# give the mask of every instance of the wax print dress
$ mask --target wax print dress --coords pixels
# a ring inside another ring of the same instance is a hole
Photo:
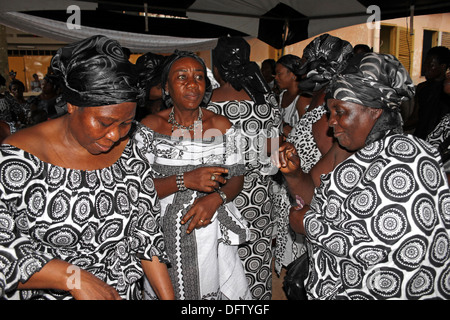
[[[206,195],[195,190],[187,189],[161,199],[162,227],[167,250],[170,260],[169,273],[174,287],[176,299],[185,300],[227,300],[252,299],[246,280],[243,267],[237,252],[238,244],[243,243],[249,239],[249,231],[244,220],[234,205],[230,203],[221,206],[214,215],[211,223],[204,227],[196,229],[188,235],[186,231],[189,223],[182,225],[180,220],[187,212],[197,197]],[[237,132],[232,128],[224,135],[209,140],[205,139],[175,138],[155,132],[141,124],[139,133],[135,137],[141,150],[151,164],[154,171],[155,178],[170,176],[204,166],[222,166],[229,169],[228,177],[243,175],[244,169],[240,156]],[[151,287],[147,281],[145,287],[145,299],[156,299]]]
[[[310,299],[405,299],[450,298],[450,192],[448,183],[442,169],[442,161],[436,149],[424,141],[410,135],[394,134],[390,133],[385,138],[376,141],[357,152],[338,165],[331,173],[322,176],[321,185],[317,188],[309,210],[303,218],[309,245],[310,269],[305,285]]]
[[[247,278],[254,299],[271,300],[272,276],[272,241],[275,219],[273,209],[273,201],[269,192],[269,188],[273,181],[271,176],[278,170],[273,166],[263,147],[267,137],[272,138],[279,137],[281,125],[281,114],[274,94],[265,94],[265,104],[256,104],[253,100],[239,101],[209,102],[208,109],[225,116],[242,132],[243,150],[246,172],[244,176],[244,186],[242,191],[233,201],[246,220],[250,222],[251,237],[250,241],[240,246],[239,254],[244,264]]]
[[[134,141],[130,139],[121,157],[112,165],[103,169],[86,171],[65,168],[44,162],[35,156],[16,147],[4,144],[0,148],[0,232],[1,236],[0,251],[0,283],[5,282],[4,299],[72,299],[71,295],[65,291],[49,290],[15,290],[20,282],[25,282],[48,262],[53,259],[59,259],[90,272],[116,289],[123,299],[141,299],[143,272],[140,259],[151,260],[154,255],[164,262],[168,262],[162,234],[160,230],[160,205],[155,191],[151,173],[151,167],[136,147]],[[78,285],[74,276],[73,286]]]

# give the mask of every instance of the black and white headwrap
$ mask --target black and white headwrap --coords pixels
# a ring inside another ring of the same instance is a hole
[[[122,48],[118,42],[101,35],[97,35],[68,45],[59,49],[51,61],[51,66],[55,75],[59,77],[61,85],[63,86],[63,99],[72,104],[79,107],[91,107],[118,104],[125,102],[136,102],[139,91],[137,87],[137,78],[134,65],[130,63],[124,53]]]
[[[327,98],[332,98],[355,103],[372,108],[380,108],[385,111],[377,121],[366,141],[366,145],[384,136],[387,131],[392,130],[397,133],[401,133],[403,123],[400,112],[400,107],[403,101],[413,98],[415,92],[415,88],[409,74],[402,64],[392,55],[373,53],[367,53],[363,55],[356,56],[348,62],[347,68],[340,74],[335,76],[330,84]]]
[[[207,76],[207,68],[203,59],[201,58],[193,52],[189,51],[185,51],[175,50],[173,54],[167,57],[164,63],[161,76],[162,96],[164,102],[167,108],[173,107],[173,101],[169,93],[165,89],[166,83],[167,83],[170,70],[174,62],[180,59],[185,58],[190,58],[194,59],[200,63],[204,72],[205,78],[206,83],[205,94],[199,107],[206,107],[208,104],[212,95],[212,86],[211,82]]]
[[[346,66],[347,60],[353,56],[353,47],[349,42],[327,34],[323,34],[309,43],[304,49],[302,59],[306,60],[302,65],[299,71],[299,74],[306,75],[299,83],[299,88],[304,91],[314,92],[319,90],[328,85],[334,75],[342,71]]]
[[[149,97],[149,93],[151,88],[161,84],[162,71],[166,57],[162,55],[153,53],[149,52],[141,56],[136,60],[136,64],[138,75],[139,87],[145,92],[139,97],[138,106],[144,106]]]
[[[250,46],[246,40],[241,37],[220,37],[215,48],[212,51],[213,66],[217,67],[219,73],[223,80],[231,84],[234,89],[239,91],[244,89],[256,104],[262,104],[266,103],[264,95],[270,92],[270,88],[264,78],[258,65],[254,61],[250,61]]]

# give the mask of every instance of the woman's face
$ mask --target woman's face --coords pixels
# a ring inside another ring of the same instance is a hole
[[[175,107],[179,109],[194,109],[198,108],[204,97],[206,88],[206,82],[204,70],[200,62],[199,62],[193,58],[187,57],[178,60],[173,63],[170,69],[166,86],[166,89],[169,93],[173,101]]]
[[[18,85],[15,84],[11,85],[11,92],[14,97],[19,98],[23,96],[23,89]]]
[[[362,105],[350,102],[334,99],[328,99],[327,105],[330,112],[329,119],[329,126],[333,128],[334,136],[338,141],[340,145],[350,151],[356,151],[364,147],[365,147],[365,142],[372,128],[381,114],[383,110],[366,107]]]
[[[76,141],[89,152],[95,155],[108,152],[116,143],[127,135],[130,129],[135,115],[136,102],[125,102],[120,104],[95,107],[80,107],[74,106],[68,103],[69,121],[69,129],[71,134]]]
[[[279,88],[283,90],[287,88],[291,85],[293,81],[296,81],[296,76],[287,68],[281,64],[277,62],[275,69],[275,80]]]

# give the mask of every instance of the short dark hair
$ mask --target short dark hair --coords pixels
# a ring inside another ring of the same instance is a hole
[[[433,47],[425,54],[429,57],[435,57],[437,60],[439,64],[445,64],[448,69],[450,66],[450,49],[444,46],[435,46],[437,47]]]

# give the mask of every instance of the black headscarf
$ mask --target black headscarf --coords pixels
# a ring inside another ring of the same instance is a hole
[[[265,103],[264,93],[265,94],[271,91],[263,77],[259,66],[254,62],[250,61],[250,45],[242,37],[220,37],[216,46],[212,51],[213,66],[217,67],[219,73],[223,80],[231,84],[234,89],[239,91],[243,88],[256,104],[261,104]]]
[[[299,57],[295,55],[290,54],[286,54],[278,59],[276,63],[282,65],[292,72],[294,74],[300,76],[301,74],[302,59]],[[299,77],[297,81],[300,79]]]
[[[101,35],[97,35],[68,45],[58,50],[51,62],[51,66],[56,76],[58,76],[63,87],[63,99],[68,102],[76,106],[83,107],[91,107],[118,104],[125,102],[136,102],[138,93],[137,84],[137,76],[135,70],[135,66],[129,62],[118,42]]]
[[[202,58],[201,58],[193,52],[187,51],[183,51],[175,50],[175,52],[167,58],[165,62],[163,67],[161,76],[162,94],[165,105],[169,108],[173,106],[173,101],[169,94],[165,89],[166,84],[168,79],[169,72],[174,62],[182,58],[192,58],[199,62],[202,66],[204,72],[205,78],[206,83],[205,94],[201,103],[200,102],[200,107],[206,107],[208,104],[212,95],[212,86],[210,81],[207,75],[207,69],[205,64]]]
[[[136,65],[138,73],[138,77],[139,87],[145,92],[140,98],[138,102],[138,106],[145,106],[146,101],[148,100],[149,92],[151,88],[156,86],[161,83],[162,71],[166,57],[162,55],[149,52],[137,58]]]
[[[300,69],[300,75],[306,75],[306,77],[299,82],[299,88],[304,91],[314,92],[319,90],[328,85],[334,75],[338,73],[344,69],[349,58],[351,58],[353,54],[353,48],[349,42],[327,34],[323,34],[309,43],[304,50],[303,55],[303,59],[306,60]]]
[[[328,98],[332,98],[355,103],[368,107],[375,108],[380,108],[384,110],[382,114],[374,126],[366,141],[367,144],[379,139],[385,135],[388,130],[392,130],[397,133],[402,133],[402,120],[400,112],[400,106],[403,101],[411,99],[414,95],[415,91],[414,85],[407,71],[399,61],[392,55],[372,53],[365,53],[367,54],[356,56],[350,60],[347,67],[341,74],[336,76],[330,84]]]

